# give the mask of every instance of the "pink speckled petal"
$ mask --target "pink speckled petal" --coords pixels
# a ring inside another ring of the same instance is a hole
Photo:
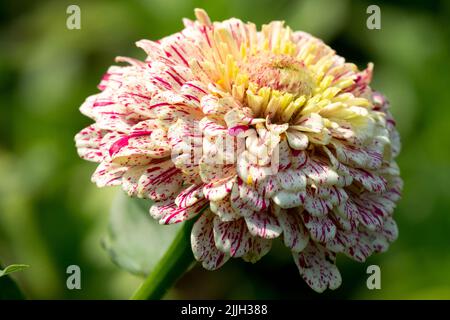
[[[229,222],[225,222],[221,221],[219,217],[216,216],[214,219],[214,236],[216,247],[223,252],[228,254],[232,257],[241,257],[247,254],[249,251],[251,243],[251,236],[243,219],[238,220]]]
[[[256,211],[251,215],[245,218],[246,223],[250,233],[254,236],[262,238],[271,239],[277,238],[282,233],[282,229],[278,221],[277,217],[273,215],[270,211]]]
[[[227,196],[231,192],[234,182],[234,178],[225,178],[225,179],[214,182],[209,183],[204,186],[203,191],[204,196],[211,201],[217,201],[221,200]]]
[[[217,201],[210,201],[210,207],[211,211],[215,213],[220,219],[220,220],[225,222],[237,220],[241,218],[241,216],[231,205],[231,203],[229,197],[225,197],[227,198]]]
[[[316,192],[314,192],[312,188],[307,188],[305,197],[304,202],[304,207],[307,212],[313,216],[322,217],[326,215],[333,207],[333,203],[332,198],[323,198],[319,196]]]
[[[181,188],[183,180],[181,172],[168,160],[162,162],[158,162],[145,167],[145,168],[138,180],[138,193],[143,197],[147,197],[156,200],[164,200],[169,198],[176,194]]]
[[[214,238],[213,225],[214,215],[208,210],[206,210],[195,223],[192,229],[191,238],[191,245],[194,256],[197,261],[201,262],[203,267],[208,270],[214,270],[220,268],[229,259],[229,255],[227,255],[223,252],[217,249],[215,245]]]
[[[122,178],[124,174],[127,170],[127,168],[113,163],[107,162],[101,162],[93,174],[91,178],[92,182],[94,182],[98,187],[113,186],[120,185],[122,182]]]
[[[104,134],[104,131],[99,129],[94,123],[78,133],[75,137],[76,145],[78,152],[79,156],[83,159],[94,162],[100,162],[103,160],[104,156],[100,148],[100,144]]]
[[[385,191],[387,186],[387,182],[385,178],[378,174],[377,173],[362,169],[349,168],[350,174],[353,176],[354,180],[358,181],[365,189],[371,192],[377,193],[381,193]]]
[[[250,247],[247,253],[242,257],[245,261],[253,263],[255,263],[258,261],[271,250],[272,242],[270,239],[266,239],[257,237],[250,237],[249,241],[250,243],[249,245]]]
[[[337,183],[338,179],[338,174],[333,169],[326,161],[324,158],[313,157],[308,159],[307,163],[305,165],[302,169],[303,171],[310,180],[317,184],[324,185],[333,185]]]
[[[194,184],[181,191],[175,199],[175,202],[178,207],[187,207],[191,206],[197,202],[204,198],[202,190],[203,188],[203,184],[194,185]]]
[[[310,236],[308,231],[305,227],[302,220],[299,212],[295,211],[280,210],[277,216],[281,227],[283,231],[284,244],[294,252],[301,252],[307,245],[309,241]]]
[[[335,237],[337,228],[331,219],[327,217],[318,217],[312,216],[305,212],[301,214],[305,226],[308,230],[310,234],[312,240],[318,242],[323,243],[327,242],[331,240]]]
[[[320,293],[329,288],[333,290],[338,288],[341,284],[342,281],[340,273],[335,264],[335,254],[321,246],[310,242],[308,246],[300,253],[293,253],[293,257],[301,275],[307,284],[314,290]]]
[[[279,184],[282,189],[293,192],[297,192],[303,190],[305,190],[306,184],[306,176],[300,171],[289,169],[288,170],[282,171],[277,174]]]
[[[275,204],[284,209],[294,208],[304,204],[305,199],[306,195],[306,191],[290,192],[292,191],[280,190],[282,191],[278,191],[273,197],[272,200],[273,200]]]
[[[308,147],[309,141],[308,136],[305,134],[299,131],[295,130],[288,130],[286,133],[289,145],[292,149],[299,150],[304,150]]]
[[[173,198],[167,200],[155,203],[150,209],[150,215],[155,219],[159,220],[159,224],[173,224],[185,221],[193,218],[199,214],[203,210],[207,207],[207,201],[204,199],[197,202],[193,205],[188,207],[178,207],[175,203]]]

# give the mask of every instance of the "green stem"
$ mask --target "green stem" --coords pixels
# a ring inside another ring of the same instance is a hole
[[[195,260],[192,253],[190,242],[190,236],[192,227],[196,219],[192,219],[183,223],[183,224],[169,248],[153,270],[135,292],[130,299],[133,300],[147,300],[160,299],[164,296],[168,289],[172,287],[176,282],[189,268]]]

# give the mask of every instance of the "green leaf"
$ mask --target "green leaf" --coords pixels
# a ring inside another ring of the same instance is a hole
[[[8,266],[4,270],[0,269],[0,300],[22,300],[26,298],[16,283],[9,275],[14,272],[22,270],[29,267],[28,265],[18,264]],[[0,267],[1,268],[1,263]]]
[[[138,199],[129,197],[119,190],[111,208],[108,232],[102,243],[104,247],[114,263],[120,267],[136,275],[145,276],[150,273],[172,243],[181,225],[162,226],[150,216],[149,209],[152,204],[151,200]]]
[[[28,268],[29,266],[30,265],[22,264],[13,264],[6,267],[6,268],[2,270],[0,268],[0,277],[5,276],[14,272],[20,271]]]

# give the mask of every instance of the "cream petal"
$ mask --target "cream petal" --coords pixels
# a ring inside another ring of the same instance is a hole
[[[284,190],[282,190],[278,192],[272,197],[272,199],[275,203],[275,204],[284,209],[292,208],[297,207],[303,204],[305,200],[306,195],[305,191],[292,192]]]
[[[309,140],[307,135],[297,130],[288,130],[286,133],[289,145],[292,149],[299,150],[305,150],[308,146]]]
[[[363,202],[361,200],[353,199],[354,202],[357,206],[359,214],[358,217],[358,221],[368,229],[371,231],[374,231],[380,228],[383,224],[383,214],[379,211],[372,210],[372,209]]]
[[[295,125],[291,126],[291,128],[301,131],[305,132],[320,133],[324,127],[323,120],[323,119],[319,114],[315,113],[310,113],[312,114],[306,115],[301,117]]]
[[[388,241],[392,242],[396,240],[398,237],[398,229],[397,225],[395,221],[392,217],[388,217],[384,222],[382,229],[382,234],[386,237]]]

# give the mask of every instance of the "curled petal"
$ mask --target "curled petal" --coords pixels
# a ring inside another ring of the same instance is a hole
[[[211,182],[206,184],[203,189],[203,193],[205,197],[206,198],[211,201],[218,201],[224,199],[231,191],[234,183],[234,179],[232,178],[226,178],[221,181]]]
[[[144,169],[141,175],[138,179],[137,191],[139,196],[146,197],[156,200],[164,200],[169,198],[176,194],[180,189],[183,182],[183,177],[179,169],[177,169],[174,165],[168,160],[163,162],[155,163],[151,165],[143,167]],[[139,170],[138,166],[135,170]]]
[[[244,201],[240,196],[240,193],[238,183],[234,183],[232,189],[230,198],[231,204],[234,210],[239,213],[242,217],[245,217],[251,215],[254,211],[249,204],[248,201]]]
[[[240,214],[231,206],[231,203],[229,197],[226,198],[218,201],[210,201],[210,207],[211,211],[215,213],[218,217],[219,215],[220,220],[225,222],[237,220],[241,218]]]
[[[192,185],[181,191],[175,199],[175,202],[178,207],[187,207],[191,206],[197,202],[204,198],[202,190],[203,186],[203,184],[198,184],[200,185]]]
[[[220,268],[230,257],[216,248],[214,240],[213,223],[214,215],[207,210],[206,210],[195,223],[192,229],[191,238],[191,245],[194,256],[197,261],[201,262],[203,267],[208,270],[214,270]]]
[[[199,123],[199,127],[204,135],[207,137],[211,137],[222,136],[227,134],[227,130],[226,127],[218,123],[207,117],[204,117]]]
[[[219,217],[216,216],[214,219],[214,234],[215,244],[218,249],[232,257],[241,257],[247,254],[249,251],[251,243],[251,236],[243,219],[238,220],[229,222],[225,222],[221,221]]]
[[[315,113],[311,113],[310,115],[301,117],[298,121],[295,126],[292,126],[293,129],[304,131],[304,132],[319,133],[321,132],[324,126],[323,123],[323,119],[319,114]]]
[[[344,203],[334,208],[331,214],[332,217],[341,228],[346,231],[355,231],[359,223],[358,218],[359,213],[357,208],[354,203],[349,200]]]
[[[293,253],[292,255],[301,275],[308,285],[315,291],[320,293],[329,288],[333,290],[339,287],[342,281],[340,273],[335,264],[335,255],[323,247],[314,243],[310,242],[308,246],[300,253]]]
[[[172,224],[181,222],[192,218],[199,214],[207,205],[207,201],[204,199],[195,203],[194,205],[187,207],[179,207],[175,204],[174,199],[168,199],[168,200],[157,202],[150,208],[150,215],[155,219],[159,220],[159,224]]]
[[[352,146],[334,142],[334,145],[336,149],[336,153],[338,160],[345,164],[358,168],[377,169],[381,167],[383,158],[382,154],[374,150],[366,150]]]
[[[282,229],[283,234],[284,244],[294,252],[301,252],[307,245],[309,241],[309,232],[305,227],[302,221],[300,214],[297,212],[291,212],[284,210],[280,210],[277,216],[280,225]]]
[[[280,226],[277,218],[268,211],[256,211],[252,215],[245,217],[245,220],[250,233],[254,236],[267,239],[272,239],[276,238],[281,234],[282,230]]]
[[[396,223],[392,217],[388,217],[384,222],[382,229],[382,233],[388,240],[388,241],[392,242],[396,240],[398,236],[398,228]]]
[[[371,192],[378,193],[384,192],[387,186],[387,182],[385,178],[373,172],[367,171],[369,170],[349,168],[350,172],[354,179],[360,183],[365,189]]]
[[[306,195],[305,191],[292,192],[284,190],[281,190],[274,195],[272,199],[278,206],[284,209],[294,208],[299,206],[303,204],[305,200]]]
[[[97,128],[98,127],[94,124],[79,132],[75,137],[76,145],[79,156],[83,159],[94,162],[101,162],[104,157],[101,149],[100,148],[101,141],[104,135],[104,131]]]
[[[250,243],[248,252],[242,257],[245,261],[253,263],[255,263],[258,261],[265,255],[269,252],[271,248],[272,242],[270,239],[266,239],[257,237],[251,237],[249,240]]]
[[[233,106],[228,99],[221,99],[213,95],[206,95],[201,98],[201,100],[200,104],[204,114],[217,115],[224,115],[231,110]]]
[[[332,168],[324,159],[315,157],[308,159],[306,165],[302,169],[309,179],[315,183],[321,185],[333,185],[337,183],[338,179],[338,175]]]
[[[114,163],[106,162],[101,162],[95,171],[91,178],[92,182],[94,182],[98,187],[113,186],[120,185],[122,182],[122,178],[124,174],[127,170],[127,168]]]
[[[332,198],[322,198],[318,195],[309,187],[306,191],[306,195],[304,198],[304,207],[306,211],[312,215],[317,217],[321,217],[327,214],[332,208],[335,202]]]
[[[326,248],[332,251],[337,253],[339,252],[346,253],[348,249],[356,245],[358,239],[358,235],[357,232],[349,232],[343,231],[338,229],[334,238],[326,242],[326,245],[325,243]]]
[[[337,228],[331,219],[327,217],[318,217],[312,216],[304,212],[301,214],[304,223],[309,232],[312,239],[317,242],[325,243],[331,240],[335,237]]]
[[[198,104],[201,100],[207,93],[207,89],[202,82],[198,81],[189,81],[184,83],[180,90],[185,97],[189,100],[193,100],[194,101]],[[171,76],[176,76],[174,70],[171,70]],[[180,77],[179,73],[177,77]]]
[[[299,131],[295,130],[288,130],[286,133],[289,145],[292,149],[299,150],[305,150],[308,146],[309,141],[307,135]]]
[[[363,225],[369,230],[374,231],[378,229],[382,226],[383,222],[383,213],[379,210],[374,210],[365,203],[359,199],[353,199],[353,200],[357,206],[359,214],[358,217],[359,222]]]
[[[346,248],[346,253],[348,256],[356,261],[361,262],[365,262],[366,259],[373,253],[373,249],[370,243],[365,239],[359,236],[358,235],[356,243],[354,246]]]
[[[260,194],[256,189],[246,184],[239,180],[238,183],[234,184],[232,192],[232,201],[238,197],[239,197],[241,203],[249,209],[256,211],[259,210],[264,210],[268,208],[269,204],[269,199]]]
[[[281,188],[282,188],[288,191],[298,191],[305,190],[306,184],[306,176],[301,172],[297,170],[287,169],[289,170],[282,171],[278,173],[278,180],[280,184]]]

